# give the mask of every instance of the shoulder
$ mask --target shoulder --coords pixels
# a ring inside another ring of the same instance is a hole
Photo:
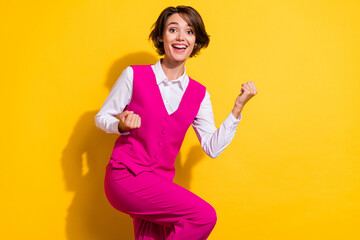
[[[206,91],[206,87],[202,84],[199,82],[195,80],[190,77],[189,78],[189,82],[190,82],[195,86],[200,89],[201,89],[205,92]]]
[[[130,65],[132,66],[128,66],[134,71],[138,71],[145,70],[153,69],[150,67],[153,65]]]
[[[129,66],[123,70],[123,74],[127,76],[132,76],[133,74],[133,68],[130,66]]]
[[[114,86],[114,88],[119,89],[119,90],[124,87],[130,88],[132,86],[133,78],[133,69],[129,66],[123,70],[121,74],[118,78]]]
[[[153,76],[154,72],[151,66],[153,65],[131,65],[131,66],[133,73],[133,78],[136,79],[143,79],[148,78]]]
[[[122,82],[127,83],[127,84],[132,82],[133,78],[133,68],[132,70],[131,66],[129,66],[125,68],[122,72],[120,76],[117,81],[118,82]]]

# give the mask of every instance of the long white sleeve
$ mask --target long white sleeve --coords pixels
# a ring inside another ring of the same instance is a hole
[[[236,129],[241,119],[242,115],[237,120],[231,112],[226,119],[222,123],[218,129],[217,129],[215,125],[214,116],[209,94],[206,90],[206,94],[202,102],[198,113],[192,125],[203,149],[206,154],[211,157],[214,158],[218,157],[231,142],[236,132]]]

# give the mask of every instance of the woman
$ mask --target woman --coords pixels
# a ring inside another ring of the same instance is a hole
[[[111,158],[106,170],[105,183],[106,196],[113,207],[122,212],[129,214],[133,219],[134,225],[135,239],[163,239],[174,240],[183,239],[188,240],[207,239],[216,223],[216,212],[212,206],[196,195],[172,182],[174,175],[174,161],[179,151],[187,129],[192,125],[205,152],[210,156],[214,158],[218,156],[232,140],[241,117],[241,112],[247,101],[258,92],[253,82],[242,83],[241,93],[236,99],[234,107],[219,129],[215,127],[210,97],[204,86],[188,77],[185,71],[185,63],[188,57],[192,57],[199,53],[200,49],[207,47],[209,40],[202,19],[195,9],[185,6],[166,8],[160,15],[153,27],[150,37],[157,49],[158,54],[165,56],[154,65],[132,66],[125,69],[119,78],[95,119],[97,127],[109,133],[116,133],[121,134],[115,143]]]

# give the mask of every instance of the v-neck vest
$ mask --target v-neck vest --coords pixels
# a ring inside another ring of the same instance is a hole
[[[174,163],[188,129],[191,125],[197,114],[206,92],[206,88],[202,85],[189,77],[189,83],[184,93],[179,106],[177,110],[171,114],[168,114],[162,98],[161,93],[156,81],[156,78],[151,65],[133,65],[133,89],[132,98],[125,110],[133,111],[141,117],[141,127],[137,129],[132,129],[128,135],[120,135],[116,141],[113,150],[110,161],[112,168],[116,168],[123,164],[136,175],[144,171],[158,171],[160,175],[172,179],[174,176]]]

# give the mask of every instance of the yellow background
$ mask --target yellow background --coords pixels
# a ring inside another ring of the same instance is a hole
[[[128,216],[116,211],[107,203],[103,190],[103,174],[116,136],[97,130],[94,123],[94,117],[123,69],[130,64],[154,64],[158,57],[147,39],[151,26],[163,8],[172,5],[191,5],[200,11],[212,40],[208,49],[203,50],[199,57],[189,60],[186,66],[189,75],[207,86],[211,96],[217,127],[228,116],[243,82],[254,81],[259,93],[246,106],[234,140],[218,159],[212,159],[203,154],[193,130],[189,131],[177,160],[177,172],[176,181],[210,202],[217,210],[218,222],[210,238],[215,240],[230,239],[263,240],[360,239],[360,67],[360,2],[355,0],[319,1],[314,0],[294,1],[279,0],[185,1],[102,1],[69,0],[65,1],[8,1],[1,4],[1,128],[1,239],[36,239],[101,240],[132,239],[132,223]]]

